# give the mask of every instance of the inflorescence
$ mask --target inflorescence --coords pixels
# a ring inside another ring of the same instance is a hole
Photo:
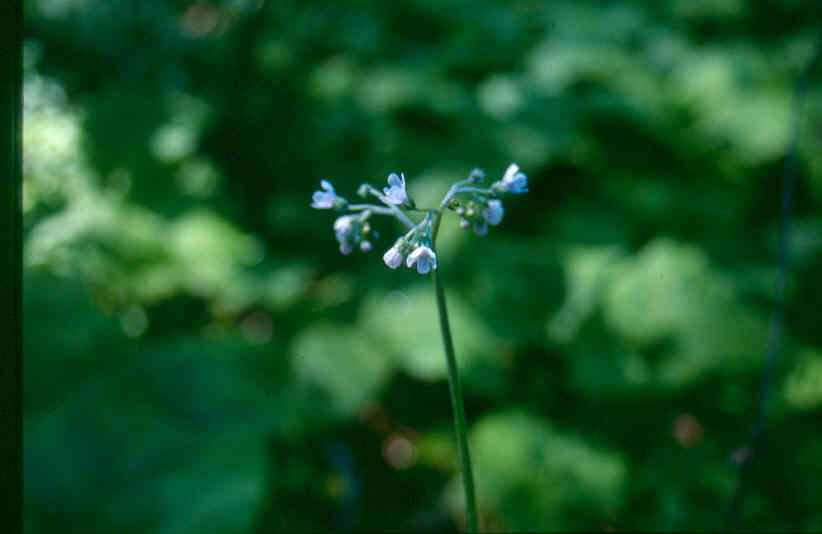
[[[311,207],[318,209],[331,209],[349,214],[338,217],[333,225],[340,252],[347,255],[357,248],[363,252],[372,250],[372,240],[379,237],[368,221],[373,214],[394,216],[409,230],[383,254],[383,260],[388,267],[395,269],[404,263],[409,268],[416,268],[421,275],[437,269],[437,255],[433,247],[432,227],[435,220],[446,208],[455,212],[460,218],[460,226],[465,229],[472,228],[476,234],[482,236],[488,233],[489,226],[500,225],[504,212],[501,197],[507,194],[520,194],[528,192],[526,175],[522,173],[516,163],[511,163],[501,179],[483,188],[484,172],[475,168],[467,178],[452,185],[437,209],[418,209],[407,191],[404,173],[390,173],[387,179],[388,186],[381,191],[364,182],[358,189],[358,196],[365,198],[372,194],[383,204],[351,204],[345,198],[338,196],[332,184],[326,180],[321,180],[321,189],[313,193]],[[416,222],[408,216],[408,212],[424,212],[425,216],[422,221]]]

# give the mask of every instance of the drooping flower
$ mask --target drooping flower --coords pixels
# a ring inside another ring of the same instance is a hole
[[[421,274],[425,274],[437,268],[437,257],[435,252],[427,245],[421,245],[408,255],[406,262],[407,267],[411,268],[416,264],[417,271]]]
[[[371,250],[372,246],[370,242],[368,241],[362,241],[360,244],[360,248],[362,252],[368,252]]]
[[[488,232],[488,226],[487,222],[483,221],[478,221],[474,223],[473,229],[475,233],[480,236],[485,236]]]
[[[489,225],[497,225],[501,222],[504,212],[503,206],[501,201],[497,199],[488,200],[487,206],[483,212],[483,216]]]
[[[515,163],[511,163],[507,169],[501,181],[497,183],[502,191],[516,194],[528,192],[527,185],[527,178],[525,174],[520,171],[518,165]]]
[[[392,269],[396,269],[400,265],[401,265],[404,259],[404,256],[400,249],[400,244],[398,240],[384,255],[383,260],[388,267]]]
[[[318,209],[331,209],[336,207],[339,198],[336,194],[334,189],[330,182],[323,180],[320,182],[322,190],[315,191],[312,196],[313,203],[312,201],[311,207]]]
[[[390,187],[383,188],[386,201],[391,204],[398,205],[406,204],[408,202],[408,198],[404,174],[400,173],[399,177],[396,173],[390,173],[387,180]]]

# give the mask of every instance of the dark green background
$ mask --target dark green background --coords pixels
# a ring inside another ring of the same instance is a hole
[[[776,236],[792,87],[813,46],[820,13],[811,2],[722,0],[446,2],[427,0],[388,2],[26,0],[24,165],[25,311],[24,431],[25,521],[27,532],[232,533],[308,530],[423,530],[460,528],[462,513],[444,363],[430,280],[406,269],[389,271],[379,259],[401,229],[391,220],[375,222],[383,237],[370,254],[339,255],[329,213],[309,209],[311,192],[327,177],[349,199],[363,180],[380,186],[390,171],[403,171],[418,205],[431,205],[476,165],[496,180],[513,160],[528,174],[531,193],[506,200],[504,222],[482,239],[445,220],[438,245],[464,384],[481,515],[485,528],[497,530],[717,530],[735,481],[729,455],[744,443],[753,418],[776,273]],[[754,467],[739,524],[747,530],[822,530],[822,327],[822,150],[822,78],[812,78],[801,136],[784,344],[775,375],[767,453]]]

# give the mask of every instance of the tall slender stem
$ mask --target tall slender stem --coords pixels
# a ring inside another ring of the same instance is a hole
[[[444,288],[440,278],[438,269],[433,269],[432,276],[436,296],[441,332],[447,361],[449,385],[460,464],[465,494],[466,518],[466,531],[471,532],[478,532],[478,521],[472,467],[469,451],[467,435],[467,426],[460,379],[448,318]],[[431,240],[434,247],[442,214],[442,210],[436,210],[433,215]]]

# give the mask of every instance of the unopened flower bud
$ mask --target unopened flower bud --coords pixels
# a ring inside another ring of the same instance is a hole
[[[404,257],[402,250],[405,245],[404,241],[400,239],[384,254],[383,259],[384,263],[391,269],[395,269],[403,263]]]

